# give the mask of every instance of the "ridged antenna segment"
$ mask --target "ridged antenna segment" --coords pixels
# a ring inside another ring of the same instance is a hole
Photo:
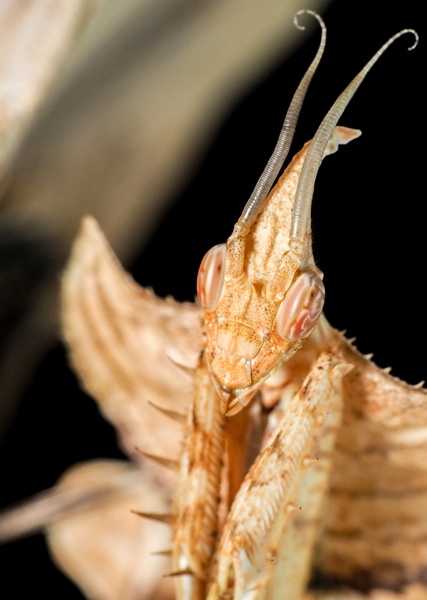
[[[306,28],[299,24],[299,17],[303,14],[309,14],[316,18],[321,28],[321,40],[315,57],[306,72],[293,97],[285,117],[279,137],[273,152],[249,199],[244,208],[236,227],[243,235],[247,233],[255,220],[288,154],[304,99],[313,76],[321,59],[326,43],[326,27],[322,19],[316,12],[304,9],[297,12],[294,19],[295,26],[300,29]]]
[[[324,118],[315,135],[306,156],[298,183],[292,217],[290,236],[291,246],[297,254],[301,254],[303,242],[309,223],[315,180],[327,145],[332,134],[333,130],[342,114],[367,74],[380,57],[395,41],[403,35],[409,33],[415,36],[415,43],[407,49],[411,50],[415,48],[418,42],[418,35],[413,29],[404,29],[392,36],[373,56],[337,99]]]

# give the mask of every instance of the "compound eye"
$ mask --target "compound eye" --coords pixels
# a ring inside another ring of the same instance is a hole
[[[301,274],[291,286],[286,295],[279,308],[276,319],[276,325],[277,331],[282,338],[291,341],[297,340],[305,336],[315,325],[323,309],[325,294],[325,289],[322,281],[318,274],[313,271],[308,271]]]
[[[222,244],[212,247],[205,255],[200,266],[197,279],[197,294],[202,306],[206,311],[214,309],[218,302],[221,294],[224,279],[225,261],[225,256],[226,244]]]

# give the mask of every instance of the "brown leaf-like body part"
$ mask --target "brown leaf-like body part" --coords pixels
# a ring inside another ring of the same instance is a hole
[[[338,434],[330,492],[326,508],[325,532],[318,559],[319,569],[328,577],[356,585],[389,587],[396,588],[413,580],[426,581],[427,566],[427,390],[411,386],[381,370],[367,358],[361,355],[342,337],[342,352],[355,367],[344,380],[343,388],[344,408],[343,422]]]
[[[340,591],[314,593],[306,596],[304,600],[425,600],[427,597],[427,587],[421,584],[416,583],[408,586],[398,592],[387,590],[375,589],[370,593],[368,595],[348,589],[344,589]]]
[[[142,453],[135,451],[136,447],[146,452],[174,458],[179,451],[181,432],[179,425],[158,412],[152,404],[183,413],[190,399],[192,384],[191,377],[174,363],[195,367],[203,343],[200,312],[193,304],[179,304],[171,299],[161,300],[151,291],[140,287],[124,272],[106,242],[95,221],[88,217],[84,221],[81,233],[75,244],[71,260],[64,277],[63,290],[63,327],[65,339],[70,349],[70,358],[86,389],[97,401],[103,413],[118,429],[123,449],[138,461],[142,460]],[[157,474],[159,469],[146,460],[147,467]],[[166,473],[162,473],[166,481],[172,482]]]
[[[174,591],[171,582],[163,577],[164,573],[170,570],[170,558],[153,556],[153,550],[163,550],[170,546],[170,533],[168,528],[148,520],[140,518],[131,511],[143,503],[155,510],[167,510],[168,497],[149,475],[124,462],[104,460],[78,465],[69,470],[61,479],[57,487],[58,492],[123,477],[123,486],[117,489],[117,493],[91,507],[64,518],[48,529],[48,542],[56,562],[64,572],[76,582],[88,598],[95,600],[139,600],[143,599],[172,600]]]

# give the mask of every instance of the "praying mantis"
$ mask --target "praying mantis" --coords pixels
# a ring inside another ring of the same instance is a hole
[[[315,265],[311,249],[310,210],[315,178],[324,154],[360,135],[357,131],[335,127],[345,108],[366,75],[381,55],[401,35],[415,31],[404,30],[391,39],[378,51],[336,101],[322,122],[311,144],[295,158],[271,195],[267,196],[288,151],[305,93],[324,50],[326,31],[323,21],[314,13],[307,11],[318,19],[323,31],[318,52],[294,95],[273,155],[226,243],[214,247],[205,256],[200,267],[197,285],[199,299],[204,310],[207,345],[196,373],[194,397],[186,432],[175,520],[174,551],[175,576],[187,581],[177,585],[177,598],[205,598],[207,584],[208,599],[231,597],[236,599],[280,597],[283,593],[292,598],[301,597],[308,575],[294,576],[306,561],[299,556],[298,567],[290,561],[289,551],[295,553],[295,530],[311,529],[319,524],[319,505],[309,499],[302,525],[293,523],[289,513],[297,510],[294,500],[307,493],[310,484],[301,473],[306,465],[316,464],[323,453],[330,456],[335,441],[330,440],[315,457],[308,458],[322,425],[326,420],[325,430],[319,437],[333,437],[340,423],[340,406],[332,410],[342,379],[353,367],[347,361],[338,361],[327,332],[319,357],[299,389],[296,385],[296,371],[281,380],[282,391],[290,383],[292,390],[285,403],[283,416],[245,475],[246,449],[253,427],[247,407],[261,386],[271,381],[271,376],[290,360],[316,326],[323,309],[325,292],[321,274]],[[216,539],[220,527],[218,515],[222,503],[221,490],[224,459],[227,465],[227,515],[219,543]],[[310,478],[316,482],[312,494],[322,498],[315,486],[325,489],[325,478],[330,468],[327,458]],[[278,564],[282,585],[270,584],[272,567],[267,561]],[[246,413],[236,435],[231,418],[242,411]],[[308,533],[305,550],[315,541]],[[287,540],[286,549],[281,553],[283,538]],[[315,331],[322,337],[320,323]]]
[[[215,374],[214,365],[217,350],[211,349],[199,359],[195,376],[194,408],[189,411],[186,439],[197,442],[188,445],[181,460],[181,476],[173,512],[175,516],[174,568],[177,585],[177,598],[266,598],[284,597],[283,580],[288,586],[286,598],[300,597],[306,584],[309,558],[299,559],[303,573],[297,573],[291,555],[308,556],[314,540],[313,524],[318,525],[317,506],[308,507],[313,523],[306,528],[297,518],[292,526],[287,524],[293,515],[299,515],[297,472],[304,466],[304,473],[319,470],[314,479],[321,492],[313,495],[321,502],[326,486],[326,474],[331,468],[332,436],[317,434],[336,429],[340,420],[339,391],[341,380],[352,377],[351,372],[360,370],[359,360],[368,371],[370,362],[357,355],[348,356],[352,351],[344,346],[341,339],[320,316],[322,307],[323,291],[319,273],[314,265],[305,232],[307,223],[302,226],[303,235],[295,235],[293,244],[289,244],[289,234],[291,210],[288,205],[288,233],[283,234],[294,254],[280,271],[281,292],[274,288],[274,295],[281,306],[279,335],[294,346],[277,352],[284,369],[274,359],[268,367],[263,366],[259,380],[236,384],[223,378],[224,367]],[[191,533],[197,536],[190,539],[188,529],[194,521],[178,517],[195,507],[212,509],[209,486],[202,494],[198,488],[204,469],[199,470],[194,483],[188,470],[195,457],[191,454],[198,443],[204,444],[215,427],[221,431],[209,444],[209,452],[216,452],[218,470],[214,498],[216,525],[208,524],[215,534],[205,562],[200,565],[192,565],[203,555],[206,538],[196,530]],[[75,286],[80,276],[76,264],[78,253],[82,259],[86,241],[102,246],[96,227],[89,221],[65,281],[65,331],[78,370],[84,373],[77,337],[74,321]],[[231,263],[228,257],[213,255],[202,263],[199,285],[200,302],[208,314],[207,323],[213,323],[213,329],[223,318],[208,316],[221,293],[222,278],[209,274],[213,264],[217,273],[221,271],[221,265]],[[275,477],[268,469],[269,464],[280,465],[284,455],[288,456],[285,465],[296,462],[284,500],[278,499],[279,510],[270,496],[251,496],[248,487],[266,487]],[[242,456],[246,447],[248,422],[253,432],[262,427],[258,422],[268,418],[272,429],[274,420],[279,422],[279,434],[274,434],[269,428],[264,440],[258,444],[259,455],[242,484],[242,475],[248,468],[249,457]],[[260,549],[246,540],[257,536],[249,528],[258,510],[265,511],[269,521],[260,540]],[[233,251],[232,266],[240,260],[246,223],[245,219],[226,244]],[[222,424],[212,427],[210,421],[198,430],[194,416],[199,409],[203,418],[217,409],[216,417]],[[293,429],[295,423],[306,428],[307,433],[295,459],[292,455],[301,435]],[[249,397],[257,394],[262,383],[264,388],[263,409],[258,401],[258,414],[251,414],[256,403]],[[357,134],[349,130],[337,130],[338,142],[349,140]],[[423,393],[414,391],[416,398],[408,409],[420,406]],[[310,477],[302,477],[303,490],[311,492]],[[240,278],[239,271],[225,274],[224,281]],[[306,313],[301,321],[295,318],[295,306]],[[285,291],[292,291],[292,306],[286,305]],[[203,391],[206,387],[208,410],[202,409]],[[325,390],[320,400],[313,401],[319,388]],[[90,376],[83,375],[86,386],[92,391]],[[218,451],[222,454],[225,444],[229,454],[219,460]],[[260,269],[251,267],[261,285]],[[268,380],[266,376],[271,366],[277,371]],[[176,356],[169,356],[173,365],[181,363]],[[230,474],[224,484],[224,470],[228,466]],[[209,287],[212,280],[218,287],[216,293]],[[243,344],[253,352],[251,342],[247,340]],[[229,509],[230,500],[236,493],[235,504]],[[314,309],[307,303],[310,297],[314,298]],[[316,447],[317,455],[309,455],[312,447]],[[221,526],[223,530],[221,538],[216,532]],[[304,532],[298,541],[296,531]],[[228,333],[222,331],[228,345]],[[303,257],[304,268],[297,261]],[[281,513],[279,520],[272,512]],[[335,409],[328,412],[327,405]],[[234,316],[233,322],[241,322]],[[295,352],[294,361],[290,353]],[[188,501],[193,498],[194,506]]]

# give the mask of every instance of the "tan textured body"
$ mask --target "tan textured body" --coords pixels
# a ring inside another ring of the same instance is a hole
[[[195,372],[194,381],[193,400],[188,413],[179,472],[179,481],[175,494],[173,515],[174,519],[174,538],[173,542],[174,556],[174,571],[179,572],[191,571],[192,575],[177,576],[177,585],[178,597],[188,599],[204,597],[206,583],[219,529],[219,515],[220,491],[224,450],[224,418],[219,409],[218,397],[213,387],[202,355],[200,363]]]

